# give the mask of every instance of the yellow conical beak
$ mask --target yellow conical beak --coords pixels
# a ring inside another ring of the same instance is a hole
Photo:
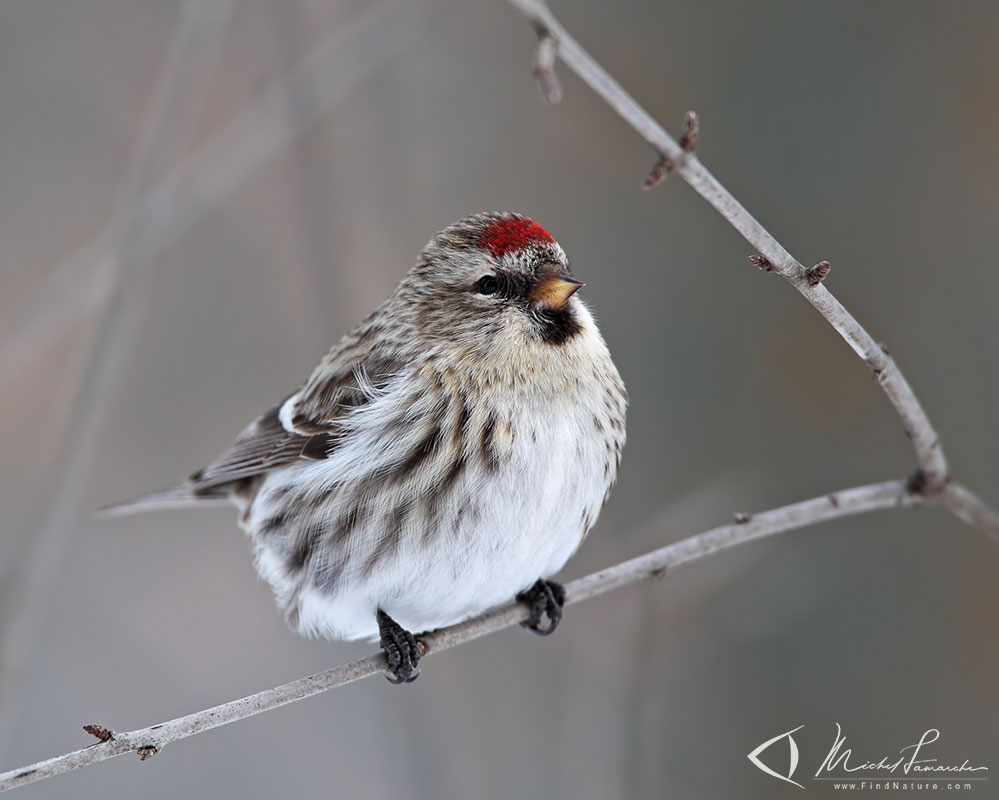
[[[570,297],[585,284],[567,275],[554,274],[544,277],[532,288],[528,296],[529,301],[536,305],[556,310],[563,308]]]

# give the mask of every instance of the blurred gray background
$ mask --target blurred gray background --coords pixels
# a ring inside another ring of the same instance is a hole
[[[285,628],[229,509],[96,519],[97,506],[172,484],[225,448],[243,425],[298,385],[329,346],[389,293],[434,231],[475,210],[517,210],[539,219],[567,249],[630,391],[629,440],[618,486],[597,527],[563,573],[574,578],[732,518],[843,487],[908,475],[914,460],[900,423],[865,368],[828,325],[782,281],[747,265],[748,245],[675,176],[649,195],[639,188],[655,157],[632,131],[563,68],[564,103],[546,107],[529,75],[535,37],[524,20],[501,0],[323,0],[207,2],[33,0],[0,4],[0,504],[0,770],[89,744],[82,723],[138,728],[369,654],[371,645],[305,641]],[[377,677],[171,746],[146,764],[131,755],[17,791],[27,797],[773,798],[806,796],[753,768],[745,755],[762,741],[799,725],[800,776],[813,774],[840,723],[858,755],[879,759],[939,727],[934,757],[999,767],[996,543],[930,508],[850,519],[769,539],[573,608],[551,640],[512,629],[429,659],[418,683],[400,690]],[[832,261],[828,286],[896,357],[940,432],[956,474],[994,506],[999,500],[999,324],[999,233],[999,6],[992,2],[554,2],[562,22],[671,131],[691,108],[702,118],[701,158],[802,262]],[[843,796],[811,782],[808,797]],[[974,792],[993,797],[999,777]]]

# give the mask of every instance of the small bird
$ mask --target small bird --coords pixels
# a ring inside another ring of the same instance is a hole
[[[290,626],[305,635],[344,640],[379,638],[393,683],[415,680],[421,649],[413,633],[451,625],[515,598],[530,608],[523,626],[542,635],[552,633],[561,618],[565,589],[549,578],[565,564],[595,522],[615,480],[625,439],[626,390],[590,312],[575,293],[583,284],[574,278],[563,249],[543,227],[518,213],[488,213],[466,217],[436,234],[391,296],[332,348],[300,389],[250,424],[225,452],[178,487],[111,508],[124,512],[228,498],[240,508],[240,523],[251,540],[258,572],[271,586]]]

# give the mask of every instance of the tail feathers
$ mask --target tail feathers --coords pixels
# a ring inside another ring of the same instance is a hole
[[[216,489],[195,489],[193,485],[185,484],[162,491],[142,496],[126,501],[102,507],[97,512],[102,516],[120,516],[160,509],[171,509],[204,505],[209,502],[221,503],[229,500],[230,492],[220,487]]]

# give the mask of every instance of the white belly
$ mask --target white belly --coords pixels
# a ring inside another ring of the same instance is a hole
[[[372,568],[365,569],[386,525],[386,516],[372,515],[353,532],[335,591],[324,585],[315,569],[297,573],[287,568],[287,543],[255,535],[262,522],[275,511],[275,490],[292,484],[323,486],[338,483],[352,460],[371,456],[371,447],[348,448],[325,461],[303,462],[267,475],[244,523],[255,543],[258,571],[271,583],[291,622],[301,633],[336,639],[377,637],[376,611],[381,608],[407,630],[418,632],[450,625],[513,599],[516,593],[557,572],[577,548],[599,511],[616,471],[616,455],[595,415],[605,411],[582,406],[576,397],[538,407],[521,409],[505,432],[508,457],[492,472],[481,459],[470,458],[453,490],[454,501],[442,508],[435,523],[428,525],[424,516],[414,513],[400,531],[397,546]],[[336,515],[336,492],[328,499],[330,515]]]

